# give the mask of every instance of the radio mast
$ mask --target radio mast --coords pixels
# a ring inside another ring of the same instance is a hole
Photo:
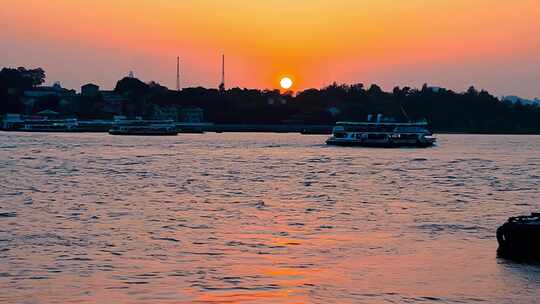
[[[225,56],[226,55],[222,54],[222,69],[221,78],[221,82],[219,86],[219,90],[222,91],[226,90],[225,89]]]
[[[177,65],[176,69],[177,67],[176,82],[176,87],[177,91],[180,91],[180,70],[179,61],[179,57],[177,57]]]

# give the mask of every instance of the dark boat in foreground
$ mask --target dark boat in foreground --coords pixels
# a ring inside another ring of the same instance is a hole
[[[499,244],[497,252],[499,257],[526,262],[540,262],[540,213],[532,213],[531,215],[527,216],[510,217],[502,226],[497,229],[497,240]]]

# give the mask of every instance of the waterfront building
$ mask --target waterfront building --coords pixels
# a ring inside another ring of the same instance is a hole
[[[2,129],[5,130],[15,129],[23,126],[24,122],[24,121],[23,117],[19,114],[15,114],[7,113],[9,114],[5,114],[2,123]]]
[[[183,122],[196,123],[200,123],[204,121],[204,110],[198,107],[186,107],[188,108],[183,108],[181,111],[181,118]]]
[[[64,89],[58,81],[51,86],[43,86],[30,89],[23,92],[23,96],[28,99],[29,98],[36,98],[49,96],[66,97],[72,97],[76,95],[75,90]]]
[[[45,118],[55,118],[59,116],[61,114],[57,112],[49,109],[47,109],[42,111],[41,111],[37,113],[36,114]]]
[[[128,98],[121,94],[119,94],[113,91],[102,90],[98,92],[102,95],[101,96],[104,103],[101,110],[106,113],[119,115],[123,113],[123,108],[124,104],[128,102]]]
[[[100,94],[99,88],[100,87],[94,84],[90,83],[88,84],[86,84],[81,87],[81,95],[87,97],[95,97]]]
[[[34,88],[24,91],[21,98],[21,102],[23,106],[23,113],[28,114],[33,113],[34,105],[40,100],[44,98],[57,98],[64,106],[64,108],[69,108],[75,100],[77,96],[75,90],[64,89],[58,81],[52,86],[43,86]]]
[[[154,105],[154,115],[153,115],[155,119],[166,120],[178,121],[179,116],[179,112],[178,108],[173,106],[169,107],[161,107],[157,105]]]

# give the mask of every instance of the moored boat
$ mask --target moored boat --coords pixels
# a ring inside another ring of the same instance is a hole
[[[432,146],[436,143],[436,139],[428,128],[427,122],[409,122],[405,123],[387,122],[338,122],[334,128],[332,135],[326,142],[328,145],[345,146],[383,147],[389,148],[394,147],[428,147]]]
[[[173,136],[178,134],[178,129],[177,131],[176,124],[171,120],[141,120],[143,119],[127,120],[124,119],[120,120],[116,120],[113,125],[111,129],[109,130],[109,134],[114,135],[133,135],[156,136]]]
[[[175,123],[179,133],[201,134],[205,133],[205,129],[213,125],[209,123],[194,123],[184,122]]]
[[[522,261],[540,262],[540,213],[532,213],[531,215],[527,216],[510,217],[502,226],[497,229],[497,239],[499,246],[497,252],[499,257]]]
[[[77,119],[73,118],[66,119],[47,119],[25,120],[24,124],[20,130],[20,131],[31,132],[74,132],[78,131],[78,123]]]
[[[50,118],[46,116],[34,115],[6,114],[0,125],[0,128],[5,131],[43,132],[79,132],[79,121],[75,118]],[[42,111],[42,113],[49,113],[46,111]],[[54,112],[52,113],[59,114]]]

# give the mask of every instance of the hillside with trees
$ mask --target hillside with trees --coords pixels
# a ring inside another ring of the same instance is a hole
[[[536,106],[500,100],[488,92],[471,87],[465,92],[457,92],[442,88],[431,88],[425,85],[421,88],[397,87],[387,93],[375,84],[366,87],[362,84],[349,85],[336,83],[320,89],[309,89],[295,93],[270,90],[235,88],[224,90],[200,87],[186,88],[179,91],[173,91],[153,81],[147,83],[135,78],[126,77],[118,81],[113,93],[123,96],[125,100],[120,114],[135,116],[154,117],[158,108],[173,108],[196,107],[203,109],[206,121],[221,124],[333,124],[337,121],[364,121],[368,114],[380,113],[387,117],[392,117],[399,121],[427,119],[434,130],[454,132],[517,133],[540,133],[540,107]],[[36,88],[44,82],[45,72],[41,69],[5,68],[0,71],[0,114],[29,112],[22,104],[25,90]],[[100,110],[105,104],[100,94],[90,97],[77,95],[70,98],[70,102],[78,104],[62,111],[63,115],[83,118],[98,118],[111,119],[110,113],[106,115]],[[32,114],[47,107],[62,110],[60,97],[48,96],[37,100],[38,105],[31,109]]]

